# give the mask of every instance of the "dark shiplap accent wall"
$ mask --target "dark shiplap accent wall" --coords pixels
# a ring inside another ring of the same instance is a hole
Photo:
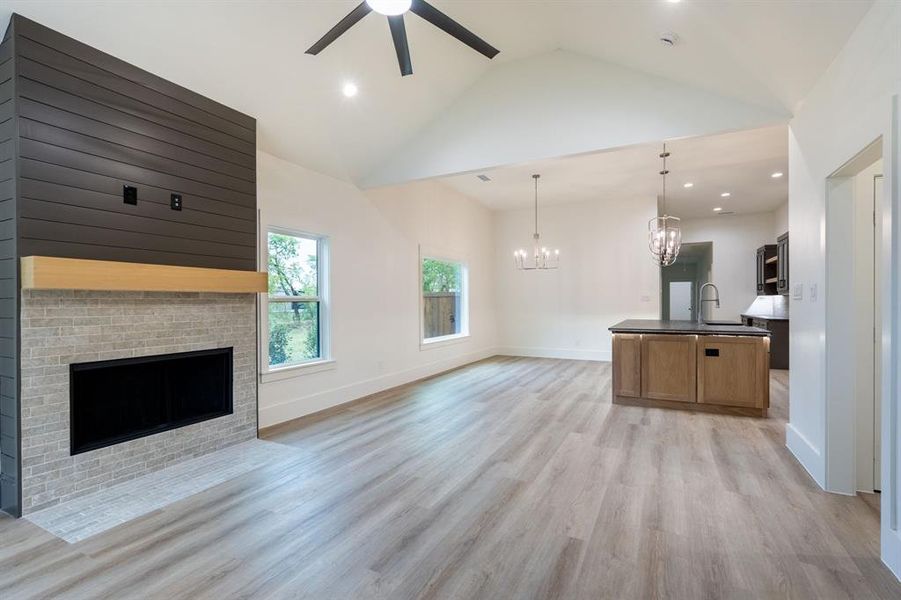
[[[18,370],[18,271],[16,246],[16,167],[15,68],[14,43],[11,24],[0,46],[0,509],[14,515],[19,515],[20,499],[20,466]]]
[[[256,269],[256,120],[24,18],[14,14],[19,140],[19,256],[40,255],[246,270]],[[122,203],[123,184],[138,187],[137,206]],[[182,194],[183,211],[170,210],[170,193]]]
[[[13,15],[0,48],[0,443],[0,508],[14,515],[20,514],[21,466],[19,324],[19,257],[36,255],[256,271],[256,120],[18,15]],[[123,203],[123,184],[138,188],[137,206]],[[172,192],[182,195],[183,209],[177,212],[169,207]]]

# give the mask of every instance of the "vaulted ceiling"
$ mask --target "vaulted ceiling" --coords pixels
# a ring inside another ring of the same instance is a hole
[[[719,214],[747,214],[773,211],[788,201],[788,131],[785,125],[668,141],[667,213],[684,218],[710,218]],[[643,144],[596,153],[538,161],[482,171],[478,173],[491,179],[486,182],[473,173],[450,176],[438,180],[494,210],[531,209],[534,197],[532,173],[540,174],[540,205],[610,199],[627,203],[661,196],[661,145]]]
[[[629,1],[433,0],[433,4],[501,50],[496,60],[488,60],[411,14],[406,19],[415,75],[400,78],[386,19],[370,15],[317,57],[303,54],[306,49],[359,2],[339,0],[294,2],[272,1],[236,1],[126,2],[2,0],[0,19],[14,11],[258,118],[260,149],[341,179],[377,184],[444,174],[441,167],[423,162],[415,172],[400,171],[387,160],[406,149],[436,143],[426,135],[455,106],[466,105],[467,93],[508,65],[519,63],[519,70],[527,73],[530,63],[558,50],[581,60],[621,66],[689,87],[739,105],[743,115],[759,109],[759,124],[788,118],[843,45],[871,2],[757,1]],[[341,95],[342,84],[349,80],[358,84],[360,95],[349,100]],[[676,32],[679,42],[668,48],[657,41],[663,31]],[[500,152],[482,161],[486,167],[511,162]],[[585,144],[601,145],[604,141],[586,140]],[[529,123],[510,123],[524,129]]]

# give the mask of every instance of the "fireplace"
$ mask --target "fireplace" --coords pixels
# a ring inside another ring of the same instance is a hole
[[[233,410],[233,348],[226,348],[92,362],[70,364],[70,453],[74,455],[230,414]]]

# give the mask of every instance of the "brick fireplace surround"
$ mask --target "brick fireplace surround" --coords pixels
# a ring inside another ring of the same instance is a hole
[[[21,396],[22,514],[26,514],[121,483],[174,464],[257,436],[256,368],[256,322],[254,294],[23,290],[21,298]],[[234,414],[72,456],[69,452],[69,364],[225,347],[234,347]]]

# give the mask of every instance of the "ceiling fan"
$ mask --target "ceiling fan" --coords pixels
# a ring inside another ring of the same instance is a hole
[[[374,11],[387,17],[395,48],[402,76],[411,75],[413,71],[404,21],[404,14],[409,11],[417,15],[490,59],[499,54],[498,50],[424,0],[364,0],[319,40],[307,50],[306,54],[317,55],[369,13]]]

